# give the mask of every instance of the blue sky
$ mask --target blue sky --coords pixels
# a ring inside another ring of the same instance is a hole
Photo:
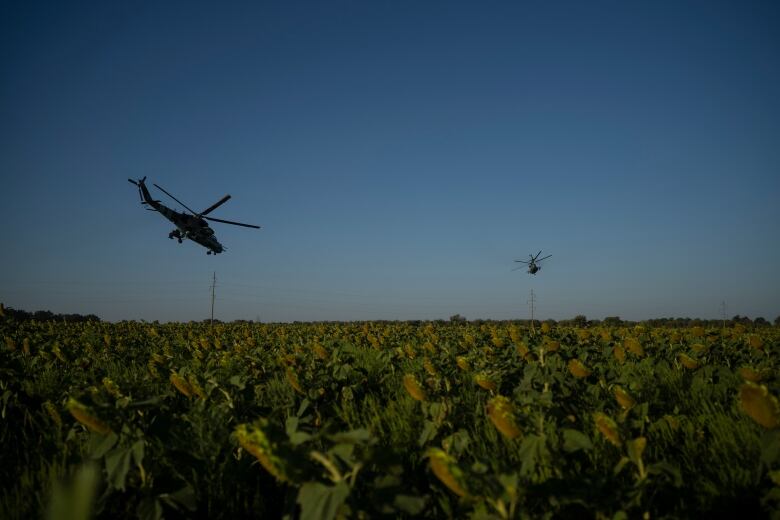
[[[105,319],[190,320],[209,316],[211,273],[218,273],[216,317],[262,321],[447,318],[457,312],[469,318],[526,318],[529,290],[535,291],[541,318],[620,316],[629,320],[667,316],[719,317],[722,300],[728,313],[773,319],[780,313],[780,96],[780,8],[776,2],[270,2],[3,3],[0,7],[0,167],[4,236],[0,265],[0,301],[17,308],[98,314]],[[177,244],[166,237],[173,226],[155,213],[143,211],[129,177],[157,182],[193,208],[203,209],[228,192],[234,198],[212,215],[262,225],[261,231],[215,224],[215,232],[228,251],[214,258],[194,243]],[[536,277],[515,270],[512,260],[542,249],[553,256]]]

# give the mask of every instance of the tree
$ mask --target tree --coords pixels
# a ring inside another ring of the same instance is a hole
[[[576,315],[572,320],[572,324],[576,327],[586,327],[587,325],[587,319],[585,315]]]

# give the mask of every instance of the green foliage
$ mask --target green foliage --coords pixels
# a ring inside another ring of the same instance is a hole
[[[373,518],[424,517],[490,518],[686,516],[737,513],[753,516],[777,515],[780,502],[780,431],[773,428],[780,385],[778,328],[659,328],[611,319],[607,327],[575,328],[552,324],[532,330],[514,323],[482,322],[307,324],[167,324],[21,321],[0,316],[0,446],[0,518],[44,517],[103,518]],[[403,382],[407,375],[420,385],[414,398]]]
[[[97,467],[91,464],[87,464],[78,469],[69,484],[59,483],[54,485],[48,507],[47,518],[51,520],[87,520],[92,517],[94,504],[96,498],[98,485],[100,476]]]

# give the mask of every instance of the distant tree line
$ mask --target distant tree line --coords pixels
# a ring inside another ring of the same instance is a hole
[[[737,323],[749,326],[771,326],[771,323],[762,317],[757,317],[752,320],[749,317],[737,315],[729,319],[719,319],[679,318],[668,317],[643,320],[639,322],[627,321],[622,320],[618,317],[605,317],[602,323],[606,325],[620,325],[624,326],[641,324],[653,327],[658,327],[683,328],[696,326],[709,327],[732,326]],[[774,321],[775,325],[780,325],[780,315]],[[590,324],[598,323],[598,319],[587,322]]]
[[[3,311],[6,317],[12,318],[17,321],[55,321],[76,322],[101,321],[99,317],[93,314],[86,315],[76,314],[56,314],[49,311],[40,310],[32,312],[4,307]]]
[[[772,326],[771,322],[762,317],[757,317],[751,320],[748,316],[736,315],[729,319],[672,318],[658,318],[639,321],[624,320],[617,316],[609,316],[601,320],[594,319],[590,320],[584,315],[578,315],[573,318],[561,320],[534,320],[534,325],[539,326],[544,322],[551,325],[570,326],[583,328],[597,325],[630,327],[641,324],[652,327],[659,327],[682,328],[697,326],[708,328],[726,326],[732,326],[737,323],[748,326]],[[59,321],[72,322],[101,321],[99,317],[93,314],[84,315],[78,314],[56,314],[46,310],[32,312],[5,307],[0,304],[0,310],[7,317],[13,318],[17,321]],[[458,313],[449,317],[449,322],[455,324],[473,323],[478,325],[485,323],[504,323],[509,322],[525,326],[531,326],[531,320],[469,320]],[[419,325],[427,320],[405,320],[410,324]],[[234,320],[234,323],[254,323],[254,320]],[[780,326],[780,315],[773,320],[774,326]],[[373,320],[380,323],[392,322],[395,320]],[[431,321],[443,324],[446,320],[439,319]],[[213,319],[214,323],[224,323],[220,320]],[[210,322],[210,319],[204,319],[204,323]]]
[[[720,319],[680,318],[658,318],[638,321],[624,320],[617,316],[607,316],[603,320],[593,319],[589,320],[585,315],[578,315],[573,318],[561,320],[534,320],[535,325],[540,325],[545,322],[551,325],[569,326],[582,328],[599,325],[619,327],[628,327],[640,325],[651,327],[684,328],[698,326],[709,328],[725,326],[729,327],[737,323],[748,326],[772,326],[771,322],[762,317],[757,317],[751,320],[749,317],[737,315],[727,320]],[[463,316],[457,314],[449,318],[451,323],[463,323],[467,321]],[[520,325],[531,326],[531,320],[507,320]],[[505,320],[479,320],[471,320],[475,324],[488,323]],[[774,326],[780,326],[780,315],[774,319]]]

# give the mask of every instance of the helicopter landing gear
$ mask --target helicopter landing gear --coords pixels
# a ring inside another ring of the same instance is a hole
[[[212,253],[212,252],[211,250],[207,250],[206,254],[209,255],[213,254]]]

